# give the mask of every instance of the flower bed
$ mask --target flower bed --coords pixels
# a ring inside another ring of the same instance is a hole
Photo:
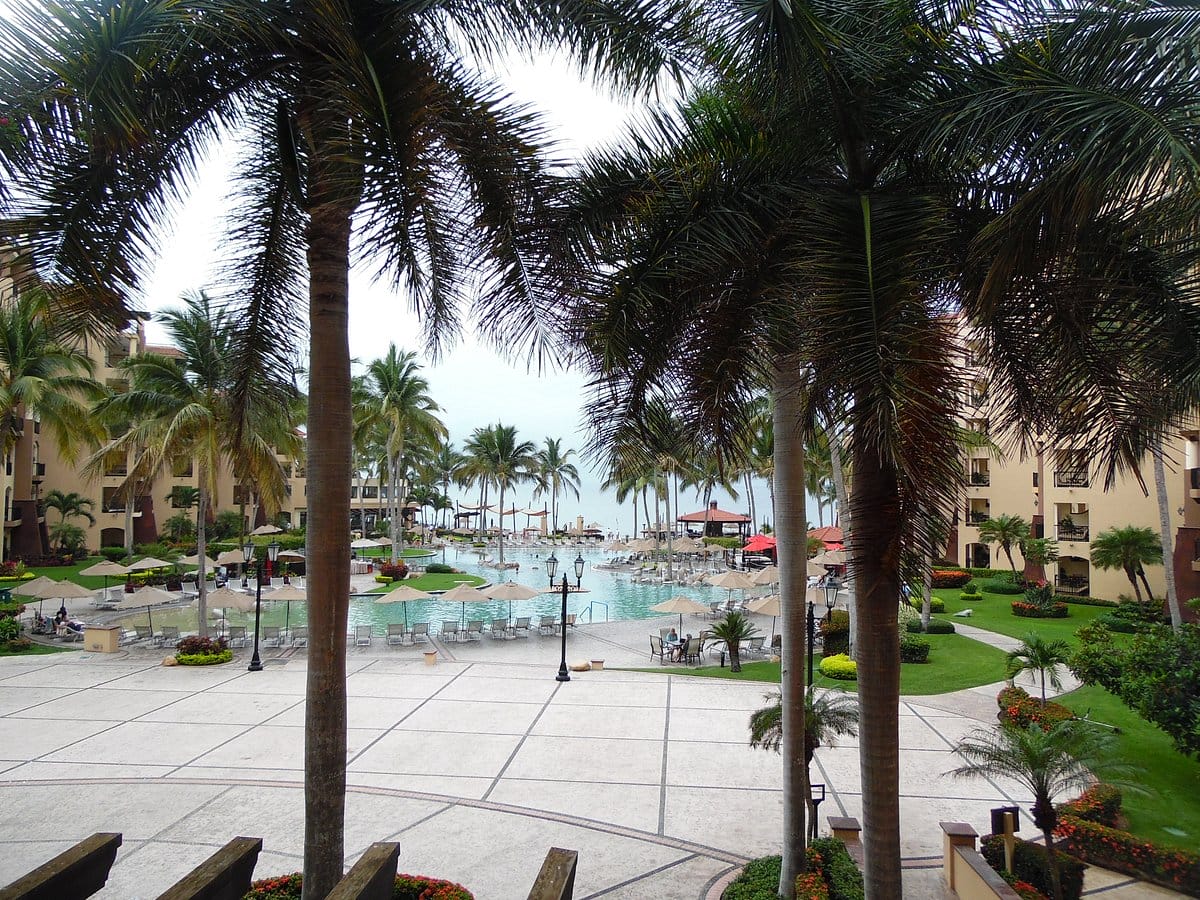
[[[1068,816],[1111,827],[1117,827],[1121,813],[1122,795],[1119,789],[1111,785],[1099,783],[1088,788],[1078,798],[1059,805],[1056,810],[1059,816]]]
[[[835,838],[823,838],[815,841],[807,848],[807,872],[796,879],[796,900],[862,900],[864,893],[861,874],[843,844]],[[768,856],[749,862],[736,879],[727,886],[722,894],[722,900],[777,900],[781,861],[780,856]]]
[[[932,574],[932,588],[959,588],[964,586],[973,579],[970,572],[960,569],[933,569]]]
[[[1014,877],[1048,898],[1052,894],[1048,867],[1047,850],[1042,844],[1017,838],[1013,858]],[[1056,848],[1055,852],[1059,867],[1062,892],[1064,900],[1079,900],[1082,892],[1084,866],[1079,860]],[[985,859],[996,872],[1003,874],[1005,856],[1002,835],[987,835],[982,838],[980,850]]]
[[[175,658],[180,665],[193,666],[215,665],[231,661],[233,657],[232,651],[228,649],[224,638],[217,639],[195,636],[191,636],[182,639],[176,646],[177,651]]]
[[[473,894],[460,885],[452,882],[417,875],[399,874],[395,880],[393,900],[474,900]],[[259,880],[253,883],[249,892],[244,895],[243,900],[299,900],[302,893],[302,874],[294,874]]]
[[[1037,722],[1044,730],[1048,730],[1061,721],[1074,718],[1074,713],[1068,708],[1051,700],[1044,703],[1038,698],[1033,697],[1020,687],[1008,687],[1001,690],[997,696],[999,709],[998,718],[1003,724],[1013,724],[1019,728],[1026,728],[1030,723]]]
[[[1022,601],[1012,601],[1011,606],[1013,614],[1019,617],[1030,618],[1065,618],[1069,616],[1069,610],[1066,603],[1054,601],[1047,605],[1033,604]]]

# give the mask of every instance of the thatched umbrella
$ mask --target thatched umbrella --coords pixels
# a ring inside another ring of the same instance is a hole
[[[686,596],[678,595],[651,607],[652,611],[667,613],[679,613],[679,631],[682,632],[682,617],[684,613],[703,613],[708,611],[708,607]]]
[[[509,604],[509,619],[512,620],[512,601],[518,601],[527,600],[540,595],[542,592],[519,583],[506,581],[484,589],[481,593],[494,600],[507,600]]]
[[[269,593],[266,598],[272,601],[281,601],[287,604],[285,615],[285,626],[284,630],[287,631],[290,624],[290,602],[295,601],[307,600],[306,591],[289,584],[274,590]]]
[[[131,570],[130,568],[120,564],[111,561],[105,560],[80,571],[79,574],[87,576],[102,576],[104,579],[104,585],[103,590],[107,597],[107,577],[118,575],[123,576],[128,574]]]
[[[374,602],[380,604],[400,603],[404,605],[404,622],[406,632],[408,628],[407,613],[407,604],[416,601],[433,599],[433,595],[408,586],[401,583],[396,587],[375,597]]]

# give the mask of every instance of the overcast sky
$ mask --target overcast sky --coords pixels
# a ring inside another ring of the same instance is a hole
[[[564,448],[582,449],[587,441],[581,417],[583,377],[573,372],[539,374],[507,362],[469,336],[435,366],[427,366],[425,374],[457,448],[474,429],[497,421],[517,427],[519,436],[540,446],[546,436],[564,438]],[[228,189],[224,176],[234,156],[225,148],[207,163],[171,234],[164,236],[160,259],[146,287],[144,306],[151,311],[176,305],[180,293],[210,285],[221,257],[222,218]],[[613,139],[637,110],[591,88],[562,65],[544,59],[535,63],[512,63],[503,77],[517,100],[530,103],[543,112],[566,156]],[[384,355],[390,342],[405,350],[422,350],[419,325],[408,311],[406,299],[356,272],[350,279],[350,348],[352,356],[365,361]],[[600,492],[601,478],[582,460],[576,462],[584,482],[580,500],[564,497],[560,502],[560,523],[580,515],[622,535],[631,531],[634,516],[628,504],[620,510],[612,495]],[[739,500],[713,495],[724,509],[747,512],[744,493]],[[766,484],[755,487],[757,508],[770,517]],[[680,495],[679,504],[682,512],[700,509],[703,503],[690,494]],[[152,341],[162,341],[163,333],[151,322],[147,334]],[[517,504],[531,503],[528,488],[518,490]]]

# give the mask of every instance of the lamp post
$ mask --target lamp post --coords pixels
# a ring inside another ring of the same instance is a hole
[[[812,686],[813,680],[813,665],[815,634],[815,622],[813,601],[809,599],[807,609],[807,652],[808,684]]]
[[[827,619],[831,618],[832,612],[836,604],[836,599],[842,585],[837,578],[833,576],[829,576],[826,581],[824,588],[825,596],[825,602],[827,609]]]
[[[571,681],[566,661],[567,607],[567,597],[569,590],[568,575],[564,572],[562,577],[561,588],[561,617],[560,621],[561,647],[560,667],[555,679],[560,682]],[[545,564],[551,587],[553,587],[558,565],[557,557],[552,553]],[[585,567],[585,562],[579,553],[574,563],[577,586],[577,590],[581,585],[582,574]]]
[[[263,578],[263,562],[260,558],[257,562],[256,594],[254,639],[254,648],[252,658],[248,666],[248,671],[260,671],[264,668],[260,657],[259,640],[261,610],[261,590]],[[247,540],[242,549],[245,569],[248,567],[255,554],[255,545]],[[280,547],[278,541],[272,541],[267,547],[268,557],[272,564],[277,560]]]

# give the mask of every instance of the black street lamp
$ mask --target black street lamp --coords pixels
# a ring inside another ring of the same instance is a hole
[[[807,613],[807,652],[808,684],[812,686],[813,680],[813,663],[815,636],[815,627],[814,606],[811,598],[808,602]]]
[[[252,658],[248,666],[248,671],[260,671],[264,668],[260,657],[259,640],[261,609],[261,590],[263,579],[263,562],[260,558],[257,563],[254,645]],[[242,549],[244,562],[244,568],[248,567],[255,554],[255,545],[247,540]],[[276,541],[272,541],[267,547],[268,558],[272,564],[277,560],[281,545]]]
[[[566,682],[571,680],[566,660],[567,608],[567,596],[569,591],[568,576],[564,571],[561,584],[561,617],[560,621],[561,643],[561,651],[560,666],[555,679],[560,682]],[[553,587],[558,565],[557,557],[552,553],[545,563],[551,587]],[[581,580],[585,565],[582,555],[578,554],[574,563],[577,590],[581,585]]]
[[[825,602],[827,609],[827,619],[831,618],[832,612],[836,604],[837,596],[841,587],[841,585],[837,578],[831,575],[827,579],[824,586],[825,598]]]

